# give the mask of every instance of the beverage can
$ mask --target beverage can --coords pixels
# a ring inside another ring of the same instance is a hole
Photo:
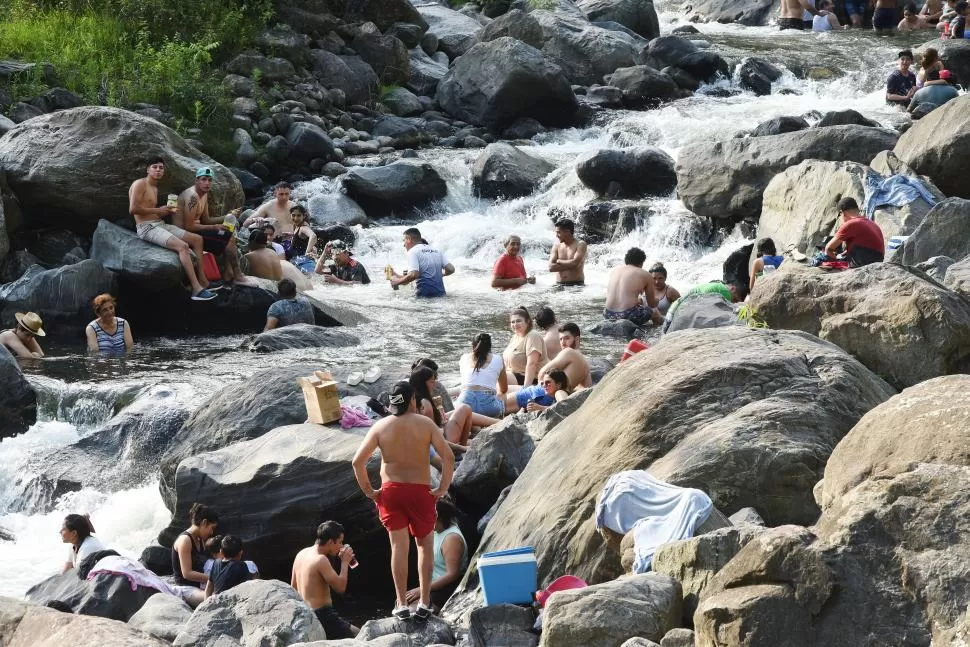
[[[177,207],[178,201],[178,194],[168,194],[167,201],[167,206],[171,208]]]
[[[391,280],[393,277],[393,269],[391,265],[386,265],[385,268],[385,275],[387,280]]]

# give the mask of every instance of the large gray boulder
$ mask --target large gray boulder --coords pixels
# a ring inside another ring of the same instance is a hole
[[[40,647],[63,647],[66,643],[76,647],[168,647],[169,643],[144,633],[115,620],[62,612],[33,603],[7,597],[0,597],[0,642],[11,647],[19,646]]]
[[[184,625],[191,619],[193,611],[189,605],[177,596],[167,595],[156,595],[149,598],[145,603],[128,621],[128,626],[160,639],[170,642],[174,641]]]
[[[943,283],[949,288],[967,299],[970,299],[970,255],[960,260],[949,264],[943,271]]]
[[[769,183],[776,174],[807,159],[856,162],[867,165],[876,154],[895,145],[899,134],[886,129],[850,125],[807,130],[771,136],[696,143],[685,147],[679,152],[677,166],[678,194],[688,209],[700,216],[729,220],[758,217],[762,207],[762,196]]]
[[[595,528],[595,502],[606,480],[618,471],[644,469],[660,480],[680,486],[703,489],[726,515],[748,506],[757,508],[769,524],[816,520],[819,510],[811,493],[835,444],[864,413],[893,394],[892,388],[841,349],[804,333],[738,327],[677,332],[611,370],[590,394],[582,407],[545,436],[486,529],[479,548],[482,553],[511,546],[533,546],[536,550],[540,586],[566,572],[598,584],[622,573],[619,554],[606,548]],[[466,605],[477,582],[477,574],[470,573],[453,599],[454,606]],[[663,374],[664,380],[644,380],[641,376]]]
[[[17,360],[6,347],[0,347],[0,439],[16,435],[25,431],[36,422],[36,392],[24,376]]]
[[[750,304],[770,327],[805,331],[837,345],[858,359],[870,369],[898,388],[909,386],[933,377],[970,370],[970,302],[911,268],[889,263],[879,263],[844,272],[829,273],[793,263],[767,275],[757,282],[751,294]]]
[[[33,266],[18,280],[0,287],[0,321],[13,323],[15,313],[32,311],[41,315],[44,323],[44,330],[49,338],[77,341],[83,338],[85,325],[95,317],[91,307],[91,300],[99,294],[117,292],[117,277],[96,260],[84,260],[79,263],[47,270],[37,264]]]
[[[609,192],[611,197],[632,198],[647,196],[665,196],[671,194],[676,187],[677,179],[674,166],[674,160],[666,153],[657,147],[646,146],[635,148],[613,149],[600,150],[583,156],[577,161],[576,172],[581,182],[601,196]]]
[[[404,87],[420,96],[434,97],[438,84],[448,71],[448,65],[432,58],[419,47],[409,49],[410,78]]]
[[[182,460],[176,472],[171,505],[173,517],[169,527],[160,534],[161,543],[167,544],[188,525],[188,512],[194,501],[211,501],[220,515],[220,528],[245,538],[247,556],[258,564],[264,577],[288,578],[295,553],[311,543],[317,525],[328,519],[338,519],[347,528],[347,540],[363,555],[369,555],[355,572],[363,592],[369,588],[378,589],[386,580],[387,539],[373,503],[364,496],[356,482],[350,462],[362,440],[363,430],[348,430],[311,424],[278,427],[253,440],[238,442],[210,452],[198,454]],[[379,483],[379,460],[372,460],[368,467],[372,479]]]
[[[521,117],[533,117],[546,126],[554,127],[571,125],[579,105],[560,66],[546,59],[540,51],[511,37],[501,37],[489,42],[477,44],[464,56],[457,60],[438,85],[436,98],[443,109],[454,117],[473,124],[500,130]]]
[[[534,16],[530,13],[526,13],[519,9],[513,9],[496,18],[484,28],[478,37],[479,42],[487,42],[502,37],[511,37],[538,49],[542,49],[545,39],[542,28]]]
[[[750,90],[759,96],[770,95],[772,88],[772,83],[782,77],[781,70],[766,60],[754,57],[745,58],[739,70],[739,78],[741,87]]]
[[[590,24],[587,20],[552,11],[538,10],[529,14],[540,24],[545,42],[542,47],[543,56],[559,65],[570,83],[584,85],[602,83],[604,76],[610,74],[619,68],[628,67],[640,63],[639,54],[642,44],[624,32],[608,30]]]
[[[489,647],[493,645],[504,645],[508,647],[537,647],[538,638],[533,631],[534,617],[532,610],[510,604],[500,604],[481,608],[472,612],[469,619],[468,636],[468,647]]]
[[[410,77],[408,49],[400,39],[389,35],[382,35],[380,30],[372,23],[366,23],[360,27],[358,34],[352,40],[352,47],[375,72],[381,84],[386,85],[400,85],[406,83]]]
[[[381,100],[384,105],[388,107],[393,114],[400,117],[408,117],[420,114],[424,109],[417,95],[406,88],[402,87],[395,87],[382,94]]]
[[[179,193],[194,182],[196,170],[203,165],[213,169],[215,180],[209,199],[211,213],[220,214],[243,204],[244,196],[239,180],[228,169],[191,146],[174,131],[155,120],[123,109],[100,106],[86,106],[55,112],[20,124],[0,139],[0,171],[5,171],[8,184],[17,197],[30,226],[58,226],[89,235],[103,218],[113,220],[128,217],[128,188],[134,180],[145,176],[147,159],[158,154],[166,160],[166,172],[158,187],[159,199],[170,193]]]
[[[126,576],[101,573],[88,580],[80,580],[74,568],[66,572],[53,576],[29,588],[25,595],[26,600],[40,604],[56,600],[68,604],[76,614],[102,617],[127,622],[142,606],[151,597],[159,593],[156,589],[139,585],[134,592]]]
[[[333,142],[324,130],[315,124],[307,122],[296,122],[289,127],[285,134],[286,139],[289,144],[289,156],[299,161],[307,162],[315,158],[330,159],[334,152]]]
[[[635,65],[618,69],[606,78],[608,84],[620,89],[622,93],[622,100],[624,107],[635,109],[655,106],[665,102],[680,98],[687,94],[679,87],[672,77],[647,65]]]
[[[960,170],[970,164],[970,97],[962,96],[949,102],[918,121],[900,137],[893,151],[899,159],[921,175],[926,175],[945,195],[953,197],[970,198],[970,191]]]
[[[322,194],[315,195],[308,200],[307,207],[310,213],[311,223],[316,226],[327,226],[335,223],[349,226],[366,224],[370,221],[363,209],[353,200],[342,193],[332,193]]]
[[[447,185],[432,165],[425,160],[417,159],[402,159],[384,166],[372,167],[355,167],[341,177],[341,181],[349,196],[357,202],[371,218],[383,217],[392,214],[406,215],[416,208],[426,207],[430,202],[443,198],[447,193]]]
[[[314,49],[309,52],[312,60],[312,72],[314,76],[321,84],[329,89],[334,88],[342,90],[345,94],[347,104],[365,104],[378,96],[379,82],[377,74],[358,57],[354,56],[343,56],[335,54],[323,49]]]
[[[176,647],[261,647],[265,645],[289,646],[295,643],[326,639],[324,629],[313,612],[294,589],[287,584],[274,580],[251,580],[207,599],[198,607],[173,642]]]
[[[947,256],[954,259],[962,259],[970,254],[970,201],[958,198],[950,198],[936,204],[925,216],[920,224],[910,234],[909,238],[891,256],[892,261],[908,265],[916,265],[937,256]]]
[[[544,178],[556,168],[552,163],[528,153],[523,149],[507,143],[495,143],[487,146],[472,166],[472,183],[477,193],[482,197],[492,199],[511,199],[530,195]]]
[[[432,616],[425,621],[421,622],[399,620],[395,618],[382,618],[369,620],[361,627],[361,631],[356,638],[358,642],[372,642],[391,635],[404,635],[406,639],[405,644],[411,647],[427,647],[435,645],[455,645],[455,635],[448,623],[436,616]]]
[[[227,72],[251,78],[258,69],[261,78],[268,84],[284,81],[295,75],[295,68],[289,60],[277,57],[267,57],[257,52],[249,51],[238,54],[226,67]]]
[[[659,22],[652,0],[622,0],[618,1],[598,0],[578,0],[577,5],[586,15],[591,22],[615,22],[627,28],[649,40],[658,37],[660,33]]]
[[[673,577],[652,573],[648,573],[584,588],[558,592],[549,598],[544,609],[540,647],[585,647],[592,645],[607,647],[621,647],[626,640],[640,636],[659,641],[670,630],[678,626],[681,618],[681,587]]]
[[[779,0],[701,0],[691,3],[691,17],[697,17],[700,21],[707,22],[729,23],[734,22],[750,26],[762,26],[768,24],[772,16],[777,14],[780,4]]]
[[[339,328],[319,326],[301,323],[281,327],[264,332],[254,336],[245,342],[245,347],[252,352],[264,353],[297,348],[317,348],[321,347],[338,348],[358,345],[361,341],[355,336]]]
[[[418,7],[418,11],[428,25],[428,31],[438,37],[439,49],[445,53],[452,60],[464,54],[476,43],[477,35],[482,29],[482,25],[472,17],[442,5],[429,2]]]
[[[122,280],[127,281],[146,291],[157,292],[181,284],[185,276],[177,254],[172,251],[142,240],[132,231],[114,224],[106,220],[100,220],[92,238],[91,260],[118,275]]]

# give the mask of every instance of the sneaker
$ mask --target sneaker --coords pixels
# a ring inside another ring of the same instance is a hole
[[[433,608],[426,606],[422,603],[419,603],[414,613],[414,617],[419,620],[427,620],[433,613]]]
[[[399,620],[406,620],[410,619],[411,615],[410,609],[406,606],[395,608],[392,612],[392,617]]]
[[[203,289],[198,293],[192,296],[191,299],[195,301],[208,301],[216,298],[217,296],[215,293],[207,289]]]

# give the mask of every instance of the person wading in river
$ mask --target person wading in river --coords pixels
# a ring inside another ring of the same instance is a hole
[[[780,14],[778,20],[778,25],[780,30],[794,29],[799,30],[805,30],[805,23],[803,17],[806,12],[812,16],[819,15],[820,12],[815,8],[810,0],[782,0]]]
[[[434,560],[433,532],[436,520],[435,502],[448,491],[454,471],[454,456],[440,429],[433,421],[417,412],[413,389],[407,381],[395,383],[390,395],[390,416],[379,420],[368,432],[352,461],[355,476],[364,495],[375,501],[381,521],[388,532],[391,544],[391,567],[396,595],[396,604],[392,615],[399,619],[408,619],[411,615],[407,602],[409,531],[419,549],[418,558],[420,601],[414,615],[419,619],[427,619],[432,613],[430,590]],[[377,448],[381,456],[381,488],[374,490],[365,466]],[[439,488],[430,488],[429,456],[432,446],[442,462]]]
[[[344,543],[344,527],[336,521],[326,521],[318,526],[315,544],[301,550],[295,557],[292,569],[291,585],[311,608],[323,626],[327,639],[355,638],[360,630],[339,616],[333,606],[331,592],[344,593],[347,586],[350,565],[356,560],[353,549]],[[339,559],[339,574],[334,568],[330,560],[335,557]]]
[[[627,251],[624,258],[624,265],[613,269],[609,276],[606,301],[603,313],[604,319],[613,321],[625,319],[639,325],[653,323],[654,309],[641,300],[641,295],[651,294],[654,282],[653,275],[642,268],[647,256],[641,249],[634,247]]]
[[[553,246],[549,263],[549,271],[557,274],[556,285],[561,286],[581,286],[585,284],[584,267],[587,249],[587,242],[574,238],[574,221],[565,218],[558,220],[555,224],[555,233],[559,243]]]

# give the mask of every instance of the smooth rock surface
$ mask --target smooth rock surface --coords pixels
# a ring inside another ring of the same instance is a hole
[[[121,575],[99,574],[88,580],[79,580],[75,568],[66,572],[52,576],[28,589],[25,596],[28,601],[41,604],[54,600],[59,600],[72,608],[75,614],[100,617],[126,622],[137,612],[149,598],[159,593],[156,589],[140,586],[133,592],[127,578]]]
[[[583,156],[577,161],[576,171],[581,182],[601,195],[611,191],[611,197],[629,198],[647,196],[667,196],[676,188],[677,177],[674,168],[674,160],[667,154],[658,148],[648,147],[600,150]],[[621,187],[612,195],[613,191],[610,187],[615,182]]]
[[[245,342],[245,346],[252,352],[264,353],[297,348],[341,347],[355,346],[360,343],[359,338],[339,328],[319,326],[301,323],[285,326],[258,334]]]
[[[433,615],[425,621],[421,622],[399,620],[395,618],[385,618],[370,620],[363,625],[356,639],[362,642],[370,642],[385,636],[403,634],[407,639],[406,644],[415,647],[427,647],[433,645],[455,645],[455,636],[450,626],[443,620]]]
[[[93,236],[90,258],[116,274],[122,279],[130,282],[145,290],[158,291],[180,284],[185,276],[177,254],[170,250],[165,249],[142,240],[132,231],[114,224],[106,220],[100,220]]]
[[[970,198],[970,190],[960,170],[970,162],[970,98],[962,96],[948,102],[918,121],[900,137],[893,151],[900,160],[911,167],[919,174],[928,176],[944,194],[951,197]]]
[[[907,265],[914,265],[927,261],[934,256],[947,256],[953,259],[962,259],[970,254],[970,201],[959,198],[949,198],[938,203],[923,217],[922,221],[910,234],[908,239],[890,256],[890,260]]]
[[[439,49],[445,53],[452,60],[464,54],[476,43],[477,35],[482,29],[482,25],[475,19],[448,7],[433,3],[429,3],[418,6],[418,11],[423,19],[427,22],[429,31],[438,37]]]
[[[403,159],[384,166],[376,167],[355,167],[342,177],[341,181],[349,196],[353,199],[372,217],[380,217],[395,213],[405,215],[412,209],[427,206],[431,201],[443,198],[447,193],[446,183],[431,164],[423,160],[413,160]]]
[[[586,15],[591,22],[616,22],[649,40],[658,37],[660,33],[659,21],[652,0],[622,0],[618,1],[596,0],[581,0],[576,4]]]
[[[504,198],[509,199],[530,195],[546,175],[555,170],[555,166],[543,159],[530,154],[521,148],[502,142],[488,145],[472,166],[472,185],[481,197],[492,199]]]
[[[0,643],[10,647],[63,647],[68,644],[77,647],[166,647],[170,644],[129,627],[122,622],[103,618],[65,613],[27,602],[8,597],[0,597]]]
[[[24,432],[36,422],[36,392],[24,376],[17,360],[6,347],[1,347],[0,352],[0,439],[13,436]]]
[[[138,612],[129,619],[128,626],[160,639],[170,642],[174,641],[177,635],[192,616],[193,611],[191,607],[178,597],[169,595],[154,595],[148,599]]]

